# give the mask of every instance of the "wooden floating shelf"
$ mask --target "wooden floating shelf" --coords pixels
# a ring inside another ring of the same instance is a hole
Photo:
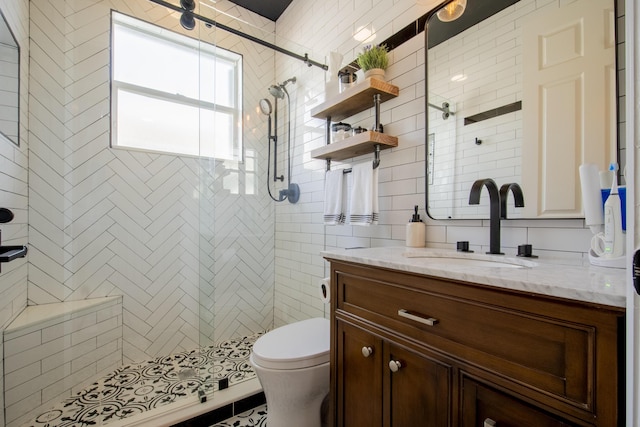
[[[316,118],[325,118],[330,117],[332,121],[337,122],[374,106],[373,98],[375,94],[380,94],[381,98],[381,102],[397,97],[399,93],[399,88],[391,84],[381,80],[373,78],[368,78],[363,81],[355,84],[341,93],[317,106],[311,110],[311,115]]]
[[[390,135],[372,131],[367,131],[350,137],[342,141],[336,142],[311,151],[311,157],[313,158],[334,160],[339,161],[374,152],[376,145],[380,145],[380,149],[386,149],[398,146],[398,138]]]

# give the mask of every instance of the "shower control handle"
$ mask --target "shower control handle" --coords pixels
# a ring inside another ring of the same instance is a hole
[[[388,365],[389,365],[389,369],[393,372],[397,372],[403,367],[401,361],[397,360],[391,360]]]
[[[372,347],[366,346],[364,347],[362,347],[362,355],[366,358],[372,355],[374,351]]]

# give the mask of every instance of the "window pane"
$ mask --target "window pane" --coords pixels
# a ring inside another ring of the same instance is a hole
[[[200,136],[201,142],[200,151],[202,156],[212,157],[224,159],[235,159],[233,146],[234,136],[234,119],[233,115],[219,111],[201,110],[201,115],[200,128],[201,132]]]
[[[202,86],[200,95],[202,100],[231,108],[236,107],[236,79],[235,72],[236,63],[222,58],[203,57],[201,63]]]
[[[117,121],[116,129],[117,135],[117,145],[141,149],[179,153],[198,156],[199,152],[198,141],[199,118],[198,109],[195,107],[118,90]]]
[[[113,63],[115,80],[172,94],[179,94],[197,100],[199,96],[199,52],[195,49],[171,42],[143,32],[123,26],[118,25],[115,29],[114,36],[114,54]]]

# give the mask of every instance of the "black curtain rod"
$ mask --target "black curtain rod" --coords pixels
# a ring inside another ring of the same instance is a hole
[[[273,44],[217,22],[211,19],[193,12],[188,11],[178,6],[163,0],[149,0],[152,2],[181,13],[188,13],[199,20],[205,23],[216,27],[249,40],[276,51],[305,62],[309,67],[316,66],[324,70],[328,70],[328,66],[309,59],[308,54],[300,55],[277,46]]]

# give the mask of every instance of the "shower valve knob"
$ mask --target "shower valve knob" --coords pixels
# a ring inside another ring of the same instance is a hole
[[[362,354],[364,357],[368,357],[372,355],[373,353],[373,348],[371,347],[366,346],[362,348]]]

